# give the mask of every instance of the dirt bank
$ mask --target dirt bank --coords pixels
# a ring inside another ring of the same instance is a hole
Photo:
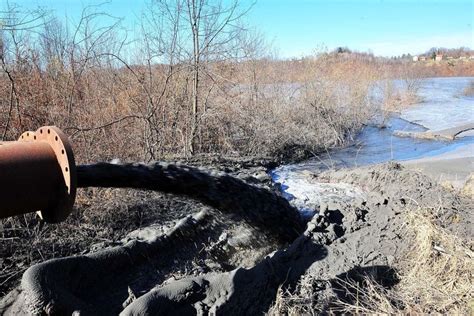
[[[435,211],[435,222],[466,241],[472,240],[472,200],[447,190],[420,172],[403,168],[397,163],[364,168],[326,172],[319,175],[308,174],[308,182],[345,184],[355,188],[363,194],[352,200],[336,194],[322,204],[313,206],[320,212],[309,221],[301,235],[289,243],[279,242],[259,226],[234,214],[199,204],[200,209],[188,209],[189,213],[180,220],[178,214],[165,221],[157,220],[142,226],[115,243],[115,248],[107,245],[86,251],[83,255],[52,260],[33,266],[24,273],[21,284],[1,301],[1,311],[5,314],[28,312],[62,314],[80,310],[82,314],[117,314],[132,315],[182,313],[252,314],[278,310],[277,302],[282,293],[298,294],[305,306],[315,311],[326,311],[337,308],[337,301],[351,302],[351,298],[341,285],[340,280],[356,279],[361,275],[369,274],[384,288],[390,289],[398,283],[397,271],[402,267],[402,259],[413,250],[416,232],[406,229],[409,217],[422,209]],[[261,173],[246,179],[259,187],[265,186],[269,180]]]
[[[433,180],[453,188],[455,190],[468,192],[463,188],[469,184],[469,179],[474,173],[474,144],[470,144],[458,148],[452,151],[443,154],[419,159],[404,161],[402,164],[408,168],[421,171],[430,176]],[[470,196],[473,197],[473,191],[471,191]]]

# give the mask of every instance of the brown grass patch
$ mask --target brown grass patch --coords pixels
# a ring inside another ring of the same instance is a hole
[[[301,291],[317,280],[310,276],[304,276],[294,292],[279,290],[275,303],[269,311],[269,315],[283,315],[317,314],[323,311],[328,312],[356,314],[403,314],[418,315],[432,313],[437,313],[455,315],[472,315],[474,304],[474,289],[473,285],[474,265],[473,241],[463,239],[442,227],[436,222],[434,212],[430,211],[417,210],[407,214],[407,235],[412,246],[406,257],[396,263],[396,276],[399,282],[391,288],[381,285],[379,281],[368,275],[364,275],[356,282],[352,280],[339,280],[338,285],[345,289],[346,299],[334,299],[328,304],[322,306],[318,299],[319,294],[313,290],[307,291]]]
[[[471,249],[472,245],[436,223],[434,214],[429,211],[418,210],[407,214],[407,234],[413,234],[412,247],[405,259],[397,264],[400,282],[392,289],[388,290],[367,276],[363,287],[356,284],[347,284],[348,288],[355,289],[357,294],[355,305],[339,301],[336,305],[344,312],[360,314],[372,313],[379,314],[419,314],[436,313],[460,315],[467,315],[472,313],[474,298],[473,292],[474,254]]]
[[[474,295],[473,288],[474,260],[473,245],[471,240],[465,240],[455,235],[435,222],[434,214],[428,211],[410,212],[408,219],[408,229],[412,229],[416,235],[412,251],[408,254],[406,266],[401,272],[401,281],[398,287],[399,294],[403,297],[406,311],[421,313],[435,312],[453,314],[469,314],[472,310]]]

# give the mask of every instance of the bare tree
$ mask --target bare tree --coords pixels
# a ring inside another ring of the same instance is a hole
[[[27,60],[28,54],[28,40],[31,33],[42,24],[43,19],[47,16],[43,10],[24,10],[17,5],[6,2],[5,6],[0,9],[0,70],[7,76],[10,86],[8,112],[6,120],[3,126],[2,140],[6,139],[14,113],[14,108],[16,112],[17,123],[20,129],[22,129],[22,118],[20,102],[20,97],[16,82],[17,80],[15,73],[23,70],[28,64]]]
[[[222,1],[196,0],[153,0],[150,5],[148,19],[154,26],[155,33],[147,35],[156,39],[159,43],[161,57],[166,57],[160,61],[167,63],[185,65],[190,75],[191,84],[189,129],[187,133],[187,141],[185,147],[185,153],[193,154],[196,150],[197,141],[202,114],[206,108],[201,107],[202,97],[202,77],[205,76],[214,82],[215,76],[211,65],[219,62],[233,60],[242,56],[242,48],[239,43],[239,34],[245,30],[238,23],[247,12],[249,8],[242,10],[237,0],[233,0],[229,3]]]

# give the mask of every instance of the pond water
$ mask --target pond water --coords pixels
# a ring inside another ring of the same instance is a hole
[[[422,125],[431,130],[440,130],[462,125],[474,121],[474,96],[466,96],[463,94],[464,90],[474,78],[464,77],[456,77],[454,78],[433,78],[422,80],[418,94],[424,102],[415,105],[406,110],[401,113],[401,117],[408,121]]]
[[[393,133],[398,130],[407,131],[424,131],[428,129],[437,130],[457,126],[474,121],[474,97],[463,96],[463,90],[473,78],[431,78],[422,80],[419,94],[424,102],[412,106],[399,115],[395,115],[389,118],[385,128],[380,128],[374,125],[365,127],[356,138],[352,145],[341,149],[332,150],[310,159],[301,163],[282,166],[272,171],[271,175],[274,182],[279,183],[284,194],[289,200],[298,204],[300,199],[307,199],[314,188],[309,191],[306,173],[315,173],[332,168],[341,168],[361,166],[393,161],[400,161],[435,156],[457,150],[469,144],[474,144],[474,135],[467,133],[453,141],[444,141],[426,140],[395,136]]]

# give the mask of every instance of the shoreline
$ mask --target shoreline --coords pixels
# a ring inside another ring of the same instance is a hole
[[[454,189],[458,190],[462,189],[471,175],[474,174],[474,144],[467,144],[455,150],[429,157],[403,161],[401,163],[408,168],[422,171],[433,179],[441,183],[450,183]]]

